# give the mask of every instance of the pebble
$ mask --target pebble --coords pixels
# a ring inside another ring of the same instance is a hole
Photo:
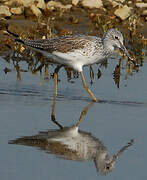
[[[19,15],[23,13],[23,8],[21,7],[17,7],[15,8],[11,8],[10,11],[12,14]]]
[[[0,2],[5,5],[10,7],[15,1],[13,0],[8,0],[10,1],[6,0],[1,0]],[[16,3],[17,5],[17,0]]]
[[[112,5],[114,7],[122,5],[117,1],[111,0],[110,0],[109,1]]]
[[[107,0],[114,6],[112,7],[121,6],[122,4],[123,2],[124,4],[125,0]]]
[[[39,8],[38,8],[33,4],[30,8],[32,12],[36,17],[39,17],[43,14],[42,13]]]
[[[11,16],[12,15],[9,9],[9,7],[2,5],[0,7],[0,15],[9,16]]]
[[[147,8],[147,3],[136,3],[136,7],[143,8]]]
[[[102,0],[84,0],[81,2],[84,7],[87,7],[91,9],[94,8],[102,8],[103,6]]]
[[[34,4],[34,0],[15,0],[17,2],[21,4],[25,7],[29,7]],[[12,1],[13,1],[13,0],[12,0]]]
[[[144,10],[141,15],[146,16],[147,16],[147,10]]]
[[[77,6],[80,1],[81,0],[72,0],[72,4],[75,6]]]
[[[128,5],[126,5],[122,7],[117,9],[114,13],[114,14],[122,20],[124,20],[128,18],[131,14],[131,12],[132,8],[127,6]]]
[[[46,9],[46,5],[44,0],[38,0],[37,7],[38,8],[42,9]]]
[[[71,4],[65,5],[64,5],[60,2],[53,1],[49,1],[46,6],[48,10],[49,9],[54,8],[67,9],[71,9],[72,5]]]
[[[123,3],[127,0],[116,0],[118,2]]]

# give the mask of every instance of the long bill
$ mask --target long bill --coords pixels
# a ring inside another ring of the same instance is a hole
[[[124,45],[119,41],[121,46],[122,47],[120,47],[127,56],[129,59],[130,60],[134,63],[135,63],[134,59],[131,57],[128,51]]]

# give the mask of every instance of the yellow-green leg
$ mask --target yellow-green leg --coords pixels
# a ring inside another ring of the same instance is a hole
[[[52,121],[56,124],[62,129],[63,128],[62,125],[57,122],[55,116],[55,109],[56,101],[57,93],[58,79],[58,73],[59,69],[63,66],[57,66],[56,70],[55,68],[54,77],[54,85],[55,83],[54,92],[54,96],[52,110],[51,117]]]
[[[82,79],[83,85],[86,90],[92,98],[95,103],[97,100],[96,98],[92,92],[89,88],[86,82],[83,72],[79,72],[81,73],[81,77]]]
[[[54,87],[55,85],[54,90],[54,96],[53,103],[51,116],[52,120],[55,119],[55,107],[56,103],[57,89],[57,81],[58,77],[57,73],[54,73]]]

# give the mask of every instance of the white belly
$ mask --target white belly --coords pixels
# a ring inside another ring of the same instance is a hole
[[[99,59],[101,57],[99,57],[95,55],[94,56],[90,56],[84,55],[77,51],[75,52],[64,53],[58,52],[54,52],[52,53],[60,58],[62,58],[62,63],[71,67],[75,70],[79,71],[80,72],[82,71],[82,67],[85,65],[88,65],[96,63]]]

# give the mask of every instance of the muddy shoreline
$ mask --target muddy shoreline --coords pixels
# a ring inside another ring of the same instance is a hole
[[[142,11],[138,9],[135,5],[131,5],[133,9],[132,13],[129,17],[124,20],[114,15],[114,10],[120,7],[117,6],[112,9],[110,4],[106,5],[105,1],[105,10],[102,8],[89,8],[81,6],[82,5],[73,6],[69,9],[53,8],[47,11],[47,10],[42,11],[41,17],[37,17],[30,11],[26,13],[19,15],[12,15],[9,17],[0,17],[0,55],[4,57],[6,61],[10,62],[11,61],[15,64],[15,68],[17,72],[23,71],[19,65],[19,61],[25,61],[28,65],[33,67],[31,72],[41,71],[42,67],[47,67],[46,63],[49,61],[45,58],[40,55],[35,56],[34,53],[30,52],[30,49],[21,45],[16,43],[14,37],[6,31],[6,25],[9,31],[13,32],[21,38],[26,39],[36,39],[49,38],[57,36],[61,36],[73,34],[85,34],[102,36],[104,32],[111,28],[117,28],[124,34],[125,44],[131,55],[136,61],[139,66],[142,66],[144,57],[146,53],[147,43],[147,33],[146,28],[147,26],[145,16],[141,16]],[[5,73],[11,71],[7,67],[4,69]],[[35,65],[34,65],[33,61],[34,57],[37,59]],[[126,7],[126,4],[122,5]],[[61,2],[64,4],[66,2]],[[134,69],[130,70],[133,71]]]
[[[146,20],[146,16],[142,16],[142,14],[146,8],[139,8],[135,5],[139,2],[135,0],[132,4],[128,1],[125,2],[125,4],[118,5],[113,7],[111,3],[107,1],[103,1],[103,7],[99,8],[92,8],[84,7],[77,1],[80,4],[74,5],[68,9],[54,7],[50,7],[50,9],[42,9],[40,17],[37,17],[28,7],[28,10],[24,10],[22,14],[18,15],[14,14],[8,17],[9,16],[0,15],[0,53],[2,54],[6,51],[11,49],[15,49],[15,43],[14,39],[11,35],[6,32],[5,27],[7,25],[9,30],[18,35],[22,38],[31,39],[52,38],[50,37],[59,36],[73,34],[78,34],[101,35],[110,28],[117,28],[123,33],[126,40],[127,45],[130,46],[132,51],[138,51],[138,47],[146,48],[147,40],[147,35],[146,26],[147,28]],[[126,6],[131,8],[131,13],[128,18],[123,20],[116,15],[115,11]],[[75,3],[75,1],[61,1],[63,7],[69,4]],[[14,9],[14,2],[8,6]],[[7,1],[6,0],[1,4],[6,5]],[[48,3],[52,1],[44,1]],[[18,6],[16,2],[15,6]]]

